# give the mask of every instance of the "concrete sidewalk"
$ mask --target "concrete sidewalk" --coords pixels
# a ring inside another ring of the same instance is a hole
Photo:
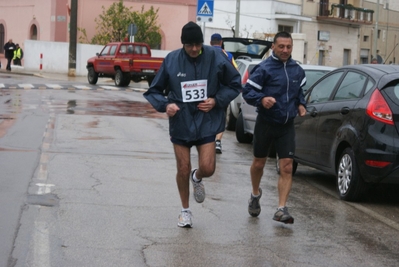
[[[79,76],[71,77],[66,73],[54,73],[41,71],[33,70],[26,70],[23,66],[19,66],[11,65],[11,71],[7,71],[4,67],[0,69],[0,73],[14,74],[19,75],[23,75],[39,77],[50,79],[54,79],[61,80],[70,81],[87,82],[87,77],[85,76]]]

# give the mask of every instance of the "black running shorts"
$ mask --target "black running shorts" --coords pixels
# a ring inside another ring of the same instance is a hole
[[[267,122],[258,114],[254,130],[253,143],[253,153],[255,157],[259,158],[263,158],[268,156],[270,149],[274,143],[279,158],[293,158],[295,150],[295,135],[294,120],[290,120],[285,124],[276,124]]]
[[[172,137],[170,138],[171,142],[178,145],[182,145],[190,148],[193,146],[199,146],[208,143],[215,142],[216,135],[212,135],[204,138],[193,141],[188,142],[183,140],[177,139]]]

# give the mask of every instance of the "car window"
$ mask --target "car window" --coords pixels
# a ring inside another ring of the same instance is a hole
[[[110,55],[115,55],[116,49],[117,51],[117,45],[113,45],[110,50]]]
[[[108,53],[110,49],[111,46],[107,45],[101,52],[100,55],[103,56],[109,55],[108,54]]]
[[[341,83],[333,99],[334,100],[354,99],[359,97],[364,87],[367,80],[366,76],[360,73],[349,71],[344,78]]]
[[[392,82],[384,89],[384,90],[391,100],[395,103],[399,103],[399,80],[397,80]]]
[[[317,81],[327,73],[330,71],[316,70],[305,70],[306,78],[306,83],[302,88],[304,93]]]
[[[315,85],[311,91],[308,99],[308,103],[317,103],[329,101],[328,100],[333,91],[343,74],[343,72],[337,72],[333,74],[320,81],[319,83]]]
[[[145,46],[142,46],[141,49],[141,54],[145,55],[149,53],[148,50],[149,49]]]
[[[124,54],[127,52],[127,46],[126,45],[122,45],[121,44],[119,53]]]
[[[366,86],[365,93],[363,94],[365,94],[370,90],[373,88],[374,88],[375,82],[373,80],[369,79]]]

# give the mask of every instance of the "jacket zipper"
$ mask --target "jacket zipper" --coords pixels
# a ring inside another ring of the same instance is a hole
[[[287,84],[286,97],[287,105],[289,102],[289,79],[288,74],[286,68],[286,62],[282,63],[284,64],[284,69],[286,76],[287,80]],[[287,123],[289,117],[289,113],[288,108],[286,114],[286,119],[284,123],[284,124]]]

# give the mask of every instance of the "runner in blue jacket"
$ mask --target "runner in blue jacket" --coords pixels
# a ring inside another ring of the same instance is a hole
[[[243,97],[247,103],[257,107],[258,116],[255,124],[253,142],[253,152],[254,156],[250,171],[252,186],[252,191],[248,206],[248,211],[250,215],[255,217],[259,215],[261,211],[259,201],[262,195],[260,184],[270,147],[274,142],[279,158],[280,174],[278,182],[279,204],[275,213],[273,219],[280,222],[292,224],[295,220],[288,212],[286,205],[292,184],[292,172],[293,160],[295,149],[295,138],[294,119],[297,115],[304,116],[306,113],[306,105],[302,89],[306,82],[305,72],[299,64],[291,58],[293,43],[291,35],[286,32],[280,32],[275,35],[272,47],[272,55],[255,67],[252,71],[246,85],[243,89]]]
[[[221,49],[216,49],[210,46],[203,45],[203,35],[200,27],[195,22],[189,22],[182,29],[181,41],[184,47],[171,52],[166,56],[160,69],[147,92],[143,95],[158,112],[165,112],[169,117],[169,132],[171,141],[173,145],[177,163],[177,172],[176,179],[182,204],[182,208],[178,223],[178,227],[192,227],[192,214],[189,207],[189,180],[193,184],[195,200],[200,203],[205,200],[205,192],[202,178],[211,176],[215,170],[215,140],[216,134],[224,130],[225,120],[225,110],[228,105],[239,93],[241,89],[241,77],[237,70],[229,61]],[[196,146],[198,153],[198,169],[191,169],[190,150],[192,146]]]

